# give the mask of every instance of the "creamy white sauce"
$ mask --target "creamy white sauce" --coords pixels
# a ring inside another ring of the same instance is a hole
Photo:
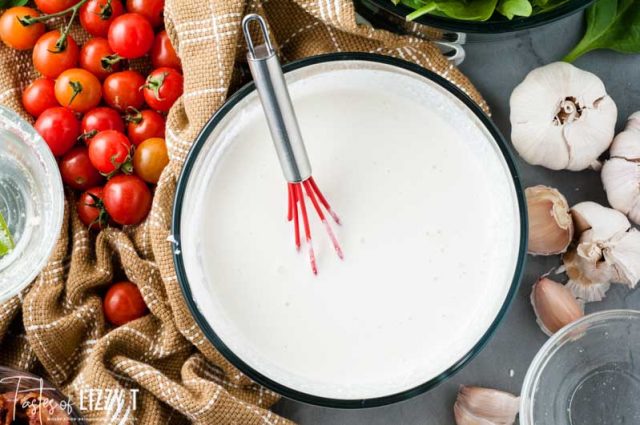
[[[313,240],[318,260],[319,276],[311,274],[305,247],[299,253],[294,249],[292,224],[286,221],[287,191],[257,96],[249,95],[216,128],[194,167],[183,207],[181,248],[189,281],[199,309],[220,338],[240,358],[263,375],[293,389],[318,396],[346,399],[379,397],[410,389],[440,374],[466,355],[486,332],[504,302],[514,274],[519,240],[519,222],[514,187],[499,149],[479,120],[448,92],[424,78],[380,64],[361,62],[349,65],[333,63],[311,66],[288,75],[291,95],[313,167],[314,177],[345,224],[334,227],[346,257],[340,262],[316,216],[311,214]]]

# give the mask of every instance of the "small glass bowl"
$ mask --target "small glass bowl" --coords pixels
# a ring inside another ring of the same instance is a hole
[[[0,394],[5,402],[0,409],[0,420],[11,419],[23,419],[27,412],[42,420],[41,425],[67,425],[86,424],[85,420],[78,412],[70,400],[50,383],[39,376],[27,372],[6,367],[0,366]],[[6,414],[10,418],[5,418]]]
[[[15,244],[14,248],[7,254],[0,257],[0,303],[17,294],[32,281],[44,266],[52,251],[58,238],[63,218],[64,196],[61,178],[56,161],[46,143],[38,134],[33,127],[9,109],[0,106],[0,212],[6,221]]]
[[[595,425],[636,424],[640,423],[640,339],[640,311],[628,310],[611,310],[591,314],[565,327],[551,337],[536,355],[525,377],[521,396],[520,425]]]

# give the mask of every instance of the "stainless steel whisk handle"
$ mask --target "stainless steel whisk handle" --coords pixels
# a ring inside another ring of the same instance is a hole
[[[271,43],[266,23],[259,14],[249,14],[244,17],[242,23],[243,32],[248,48],[247,58],[251,73],[264,110],[275,148],[286,180],[293,183],[300,182],[308,179],[311,175],[311,167],[287,87],[280,63]],[[249,27],[252,21],[256,21],[259,25],[264,40],[262,44],[255,46],[252,40]]]

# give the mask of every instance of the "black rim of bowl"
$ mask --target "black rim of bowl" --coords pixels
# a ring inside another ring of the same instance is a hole
[[[338,61],[370,61],[394,66],[410,71],[435,82],[446,89],[467,106],[480,120],[495,140],[506,162],[514,184],[519,208],[520,230],[520,242],[517,262],[511,285],[502,306],[491,325],[471,350],[441,374],[418,386],[398,393],[380,397],[364,399],[338,399],[316,396],[287,387],[273,380],[257,371],[232,352],[217,334],[197,308],[188,281],[181,253],[176,254],[176,249],[181,246],[181,233],[182,205],[190,174],[199,153],[213,130],[217,125],[237,103],[255,89],[253,82],[244,86],[228,99],[226,103],[217,111],[205,126],[189,151],[177,184],[172,220],[172,233],[175,241],[172,245],[174,262],[178,280],[187,304],[193,317],[207,338],[224,357],[238,369],[257,383],[291,399],[319,406],[339,408],[360,408],[380,406],[408,399],[431,389],[458,371],[480,352],[493,334],[506,313],[517,291],[523,270],[526,253],[528,230],[526,204],[515,163],[504,139],[494,124],[471,99],[451,83],[434,73],[414,64],[402,60],[380,55],[367,53],[332,53],[300,60],[284,66],[284,73],[315,64]]]
[[[546,12],[528,17],[516,17],[511,20],[499,17],[492,17],[486,21],[470,21],[458,20],[441,16],[426,14],[412,21],[419,24],[434,28],[457,32],[487,34],[514,32],[533,28],[553,22],[573,14],[585,8],[595,0],[569,0],[568,2]],[[394,5],[391,0],[355,0],[362,5],[371,4],[384,11],[404,20],[406,16],[416,10],[402,4]]]

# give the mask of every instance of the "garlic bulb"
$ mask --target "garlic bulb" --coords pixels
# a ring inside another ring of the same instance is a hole
[[[584,316],[583,304],[578,301],[570,290],[562,284],[547,278],[541,278],[537,283],[533,285],[530,299],[539,325],[544,333],[550,336],[566,325]]]
[[[529,225],[528,252],[535,255],[551,255],[565,252],[573,237],[574,228],[572,219],[569,213],[569,206],[565,197],[557,189],[541,185],[527,188],[525,192],[527,202]]]
[[[509,425],[514,423],[519,409],[519,398],[509,393],[487,388],[465,386],[461,386],[458,393],[457,399],[454,405],[454,414],[457,425]]]
[[[608,95],[602,82],[597,76],[564,62],[556,62],[533,70],[526,77],[513,91],[510,99],[512,135],[512,143],[524,160],[533,165],[540,165],[555,170],[565,169],[577,171],[590,167],[598,169],[600,165],[598,158],[609,146],[613,138],[617,114],[616,105]]]
[[[611,283],[620,283],[625,284],[633,288],[640,279],[640,232],[636,229],[631,227],[629,220],[619,211],[605,207],[593,202],[583,202],[574,206],[571,211],[575,224],[575,228],[579,235],[578,244],[563,256],[564,267],[569,278],[567,286],[579,298],[586,302],[602,300]]]
[[[627,215],[635,223],[640,225],[640,112],[636,112],[629,117],[624,131],[616,136],[610,148],[610,159],[603,165],[601,176],[608,200],[611,206]]]

